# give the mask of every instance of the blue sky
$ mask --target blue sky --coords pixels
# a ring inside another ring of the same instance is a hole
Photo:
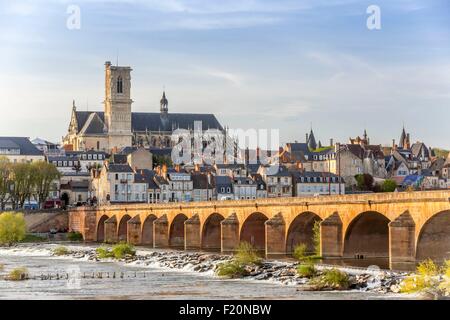
[[[202,112],[215,113],[222,124],[237,128],[279,128],[282,141],[303,141],[312,123],[317,137],[326,145],[330,138],[342,142],[363,132],[366,127],[372,143],[387,145],[399,137],[403,122],[414,141],[420,140],[434,147],[450,148],[450,1],[438,0],[357,1],[353,0],[231,0],[227,1],[199,0],[56,0],[10,1],[0,0],[0,65],[2,72],[0,79],[0,96],[1,100],[0,135],[37,136],[57,141],[66,134],[73,98],[79,110],[102,110],[104,71],[104,61],[109,60],[133,67],[133,111],[158,111],[162,88],[166,87],[170,112]],[[381,30],[370,30],[366,27],[367,7],[373,4],[381,8]],[[81,10],[81,30],[69,30],[66,26],[68,5],[78,5]]]

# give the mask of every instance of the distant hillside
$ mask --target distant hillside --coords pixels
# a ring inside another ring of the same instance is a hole
[[[434,148],[433,150],[436,156],[438,157],[442,157],[447,158],[448,154],[449,154],[449,150],[440,149],[438,148]]]

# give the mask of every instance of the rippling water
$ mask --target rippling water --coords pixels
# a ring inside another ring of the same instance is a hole
[[[145,266],[137,264],[126,264],[118,262],[96,262],[66,257],[51,257],[51,250],[57,245],[45,244],[38,245],[25,245],[13,248],[0,248],[0,262],[4,267],[0,274],[6,274],[11,270],[17,267],[27,267],[30,276],[53,275],[64,275],[69,274],[69,280],[43,280],[39,278],[31,280],[17,282],[0,280],[0,299],[222,299],[226,300],[235,299],[386,299],[404,297],[397,295],[385,295],[373,293],[355,291],[337,292],[302,292],[296,290],[296,286],[279,284],[268,281],[244,280],[226,280],[215,277],[211,274],[201,274],[184,270],[175,270],[163,269],[156,266]],[[92,278],[92,274],[103,273],[103,279]],[[153,249],[141,249],[139,253],[151,252]],[[80,246],[71,246],[67,248],[80,249]],[[92,247],[83,246],[84,249]],[[116,277],[112,278],[115,272]]]

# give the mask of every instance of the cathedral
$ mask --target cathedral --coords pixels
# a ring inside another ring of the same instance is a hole
[[[168,100],[164,91],[160,103],[160,112],[148,112],[142,113],[132,112],[131,85],[131,67],[114,66],[109,62],[105,62],[105,90],[104,111],[77,111],[74,101],[68,133],[63,139],[63,144],[66,150],[82,151],[91,150],[98,150],[109,152],[131,146],[141,146],[155,148],[170,148],[174,143],[171,139],[172,132],[177,129],[185,129],[193,131],[195,122],[200,121],[202,125],[202,130],[215,129],[224,132],[224,129],[213,114],[169,113]]]

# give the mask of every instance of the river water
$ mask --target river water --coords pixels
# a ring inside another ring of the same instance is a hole
[[[58,257],[52,256],[52,249],[58,245],[52,244],[33,244],[10,248],[0,248],[0,265],[4,265],[0,274],[5,275],[11,270],[18,267],[26,267],[32,279],[25,281],[7,281],[0,278],[0,299],[157,299],[296,299],[402,299],[407,297],[393,294],[388,295],[371,292],[350,291],[336,292],[307,292],[297,291],[297,287],[293,285],[284,285],[269,281],[247,280],[233,280],[219,279],[211,273],[204,274],[186,270],[174,270],[151,265],[147,266],[128,264],[113,261],[103,262],[96,262],[68,257]],[[65,244],[69,249],[92,248],[92,246],[74,246]],[[150,253],[153,249],[139,249],[138,253]],[[49,274],[53,275],[53,279],[45,279]],[[102,272],[102,278],[95,276]],[[54,279],[57,275],[64,279]]]

